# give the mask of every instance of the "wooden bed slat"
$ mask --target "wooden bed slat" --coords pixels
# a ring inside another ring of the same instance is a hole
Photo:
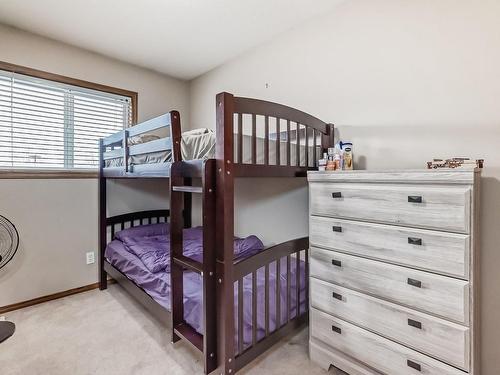
[[[147,153],[157,152],[164,151],[172,149],[172,141],[170,137],[166,137],[148,142],[135,145],[129,147],[129,155],[132,156]]]
[[[316,168],[317,166],[317,134],[315,129],[313,129],[313,167]]]
[[[238,112],[238,127],[237,132],[238,130],[237,139],[237,146],[238,154],[237,152],[238,159],[238,163],[243,163],[243,133],[242,114]]]
[[[145,121],[129,128],[128,127],[129,136],[134,136],[155,130],[160,128],[169,126],[172,124],[171,117],[171,113],[167,113]]]
[[[252,345],[255,345],[257,341],[257,271],[253,271],[255,272],[252,272]]]
[[[290,120],[287,120],[287,166],[290,166],[291,164],[291,142],[290,138],[291,134],[290,127]]]
[[[106,160],[124,157],[124,164],[126,159],[124,153],[127,152],[129,157],[131,156],[148,153],[164,151],[172,149],[172,141],[170,137],[166,137],[148,142],[118,149],[111,150],[103,153],[103,159]],[[126,143],[125,137],[123,144],[127,144]],[[123,134],[127,134],[124,131]]]
[[[281,120],[278,116],[278,118],[276,118],[276,165],[280,166],[281,162],[280,148],[281,144],[281,125],[280,127]]]
[[[256,164],[257,162],[257,146],[256,123],[256,115],[254,114],[252,114],[252,136],[251,140],[252,148],[252,164]]]
[[[122,150],[121,150],[123,154],[123,164],[125,172],[128,172],[129,168],[128,163],[129,165],[129,161],[128,159],[130,151],[128,147],[128,137],[129,135],[128,130],[124,130],[123,133]]]
[[[309,167],[309,128],[307,125],[305,128],[305,166],[308,167]]]
[[[267,337],[269,334],[269,315],[270,317],[269,310],[269,265],[270,264],[266,263],[265,268],[265,318],[265,336]]]
[[[275,330],[279,330],[279,329],[281,325],[281,266],[281,258],[277,260],[276,261],[276,298],[275,304],[276,310],[276,316],[275,321],[276,323]]]
[[[286,258],[287,265],[286,276],[286,297],[287,301],[286,314],[286,318],[287,324],[290,320],[291,300],[291,284],[290,280],[291,266],[291,258],[289,254]]]
[[[265,130],[264,147],[264,163],[265,165],[269,165],[269,117],[267,116],[265,116],[265,127],[264,132]]]
[[[299,167],[300,167],[300,160],[301,162],[300,153],[300,124],[298,123],[296,123],[296,166]]]
[[[243,351],[243,347],[244,341],[243,336],[244,332],[243,311],[244,311],[243,306],[243,278],[238,279],[238,353],[242,353]]]
[[[305,251],[305,280],[308,280],[309,276],[309,259],[308,248],[307,248],[303,251]],[[306,306],[308,306],[309,296],[309,292],[308,288],[305,288],[305,300]]]
[[[171,126],[171,116],[170,112],[165,114],[157,117],[143,122],[134,126],[127,128],[130,137],[134,136],[151,131],[164,127]],[[122,140],[123,136],[123,131],[120,131],[111,135],[107,137],[103,138],[103,146],[109,146],[118,143]]]
[[[300,251],[296,253],[296,316],[294,317],[298,318],[300,315]]]

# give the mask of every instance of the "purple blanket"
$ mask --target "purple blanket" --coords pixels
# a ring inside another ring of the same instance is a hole
[[[132,233],[125,230],[117,233],[118,240],[113,241],[108,245],[105,255],[109,262],[142,288],[160,304],[170,311],[170,273],[168,262],[169,243],[166,239],[168,228],[164,223],[155,229],[148,226],[132,228]],[[184,318],[198,333],[203,334],[203,307],[202,278],[199,274],[189,271],[184,271]],[[280,320],[281,324],[286,324],[286,307],[290,305],[290,318],[295,317],[297,309],[296,290],[296,260],[292,258],[290,273],[290,281],[291,299],[287,301],[286,269],[287,271],[286,258],[282,258],[279,278],[281,315]],[[252,321],[252,275],[246,275],[243,280],[243,306],[244,324],[243,328],[244,348],[248,347],[251,343]],[[265,281],[264,268],[257,270],[257,338],[262,339],[265,334]],[[201,228],[193,228],[184,231],[184,255],[196,258],[201,257],[202,251],[201,241],[202,237]],[[263,249],[262,242],[255,236],[250,236],[245,239],[235,240],[235,253],[239,259],[247,258]],[[270,315],[269,328],[272,333],[276,328],[276,264],[272,263],[269,268],[269,303]],[[307,310],[306,299],[305,264],[301,261],[299,271],[300,314]],[[235,312],[235,346],[237,344],[238,285],[235,281],[234,288]],[[160,269],[156,272],[150,271],[156,267]],[[163,234],[158,234],[157,229],[161,230]],[[145,239],[146,247],[140,238]],[[162,263],[165,257],[167,263]],[[162,248],[157,247],[160,242]],[[148,261],[150,266],[145,266]],[[162,269],[162,264],[167,264]]]
[[[168,223],[162,223],[130,228],[121,231],[116,234],[116,238],[122,241],[126,249],[138,257],[144,264],[149,271],[155,273],[165,270],[169,273],[170,265],[170,244],[169,227]],[[203,251],[203,227],[196,227],[183,230],[183,254],[186,256],[201,262]],[[235,238],[234,245],[234,249],[235,259],[238,260],[252,255],[262,250],[264,246],[260,240],[255,236],[252,235],[245,238]]]

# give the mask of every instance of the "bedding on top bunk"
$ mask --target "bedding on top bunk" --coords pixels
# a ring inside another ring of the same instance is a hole
[[[215,149],[216,139],[215,132],[206,128],[202,128],[183,132],[181,146],[182,160],[206,159],[215,157]],[[129,156],[128,161],[129,165],[163,163],[172,162],[172,150],[162,151]],[[169,136],[163,128],[154,131],[129,138],[129,146],[148,142]],[[249,135],[242,135],[243,148],[242,159],[243,164],[248,164],[252,163],[252,137]],[[300,155],[300,165],[305,165],[306,161],[306,149],[307,151],[309,160],[313,160],[313,156],[315,151],[312,145],[306,147],[304,143],[299,145]],[[257,164],[264,164],[264,138],[258,136],[256,140],[257,160]],[[276,158],[277,154],[276,147],[277,140],[269,139],[269,164],[276,164]],[[287,156],[287,142],[280,139],[280,157],[281,165],[285,165]],[[105,160],[105,167],[119,167],[123,166],[123,157]],[[290,151],[291,164],[296,166],[296,156],[297,154],[296,145],[292,140]],[[234,161],[238,162],[237,139],[235,135],[234,142]],[[319,160],[321,155],[317,154]],[[309,142],[313,142],[310,138]]]
[[[215,154],[215,134],[211,129],[202,128],[189,131],[183,132],[181,142],[181,152],[183,160],[204,159],[213,158]],[[128,161],[129,165],[160,163],[167,163],[172,161],[172,150],[161,151],[137,155],[129,156]],[[163,128],[128,138],[128,146],[145,143],[163,138],[169,136],[164,128]],[[118,167],[123,166],[123,157],[105,160],[105,167]]]
[[[106,259],[115,267],[146,292],[158,303],[170,312],[170,272],[169,257],[170,253],[168,224],[162,223],[129,228],[116,233],[116,239],[109,243],[105,252]],[[203,302],[202,279],[201,275],[192,271],[185,271],[183,276],[184,280],[184,318],[198,333],[203,334]],[[243,335],[245,349],[252,343],[252,275],[247,275],[243,282],[244,328]],[[257,339],[263,338],[265,334],[265,292],[265,282],[264,267],[257,271]],[[202,227],[184,229],[184,255],[200,261],[202,257]],[[264,250],[262,243],[255,235],[240,239],[235,239],[235,263]],[[276,328],[276,268],[274,263],[269,266],[269,302],[270,316],[269,329],[273,332]],[[286,321],[287,292],[286,279],[286,258],[282,258],[280,263],[281,323]],[[296,317],[296,262],[291,261],[290,286],[292,297],[290,301],[290,318]],[[306,311],[305,291],[306,287],[305,276],[305,263],[300,261],[300,309],[301,313]],[[235,283],[234,291],[236,302],[238,293],[237,283]],[[235,313],[235,322],[237,322],[237,307]],[[237,333],[234,341],[237,343]]]

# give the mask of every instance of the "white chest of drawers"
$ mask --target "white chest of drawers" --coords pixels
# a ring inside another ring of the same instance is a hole
[[[310,236],[310,359],[326,368],[332,365],[352,375],[382,374],[397,375],[461,375],[468,374],[479,375],[479,261],[478,220],[480,171],[471,169],[440,170],[316,172],[309,172]]]

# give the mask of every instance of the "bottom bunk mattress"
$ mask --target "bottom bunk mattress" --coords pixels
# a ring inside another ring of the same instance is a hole
[[[129,242],[116,239],[109,243],[106,249],[105,256],[109,263],[140,287],[160,305],[170,311],[170,269],[168,265],[156,272],[151,272],[152,266],[139,257],[130,249]],[[203,302],[202,277],[197,273],[185,270],[184,275],[184,320],[199,333],[203,335]],[[280,287],[281,325],[285,324],[287,320],[286,307],[290,307],[289,315],[291,320],[297,313],[297,265],[293,257],[290,266],[290,301],[287,301],[287,259],[283,257],[280,261]],[[252,343],[252,274],[243,277],[243,307],[244,327],[243,333],[244,349]],[[257,273],[257,340],[265,337],[265,270],[263,266]],[[269,332],[276,330],[276,262],[269,265],[268,303],[269,307]],[[299,261],[299,310],[301,315],[307,310],[306,301],[306,291],[305,262]],[[151,244],[159,239],[156,235],[145,239],[140,237],[134,238],[133,243],[139,248],[143,241],[145,249],[151,249]],[[184,242],[184,254],[200,260],[200,254],[192,252],[193,244]],[[236,262],[258,253],[262,248],[257,251],[250,246],[250,251],[243,252],[242,256],[236,257]],[[234,291],[235,299],[235,322],[237,322],[238,306],[238,285],[235,281]],[[201,230],[198,228],[193,228],[186,231]],[[234,340],[237,344],[237,334]],[[192,233],[188,232],[188,239]],[[201,248],[201,237],[200,246],[195,248]]]

